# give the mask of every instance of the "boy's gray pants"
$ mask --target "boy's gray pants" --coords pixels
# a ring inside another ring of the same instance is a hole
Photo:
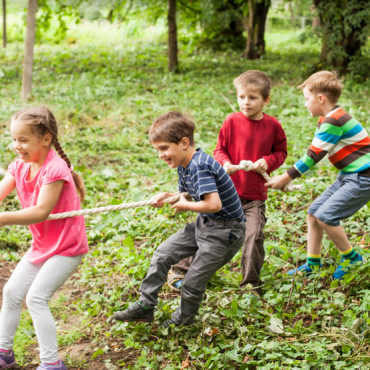
[[[184,228],[173,235],[158,247],[153,256],[149,269],[140,289],[141,296],[140,301],[146,308],[153,308],[157,303],[158,294],[166,280],[169,269],[183,258],[194,255],[194,259],[183,282],[181,290],[181,304],[172,315],[172,319],[177,325],[191,323],[198,312],[208,282],[217,270],[230,261],[242,246],[244,242],[246,227],[245,222],[203,217],[198,213],[196,221],[187,224]]]

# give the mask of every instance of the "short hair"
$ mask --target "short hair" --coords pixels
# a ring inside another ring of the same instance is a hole
[[[234,79],[233,83],[236,88],[241,87],[245,88],[250,87],[258,89],[264,99],[266,99],[269,97],[271,89],[271,81],[269,77],[263,72],[258,70],[250,70],[243,73]]]
[[[149,139],[150,143],[162,141],[179,144],[179,143],[184,137],[188,138],[191,146],[195,145],[194,137],[195,125],[190,118],[178,111],[173,110],[161,115],[156,118],[152,124],[149,130]]]
[[[343,87],[341,81],[343,81],[343,78],[339,78],[339,75],[337,71],[320,71],[312,75],[305,81],[296,88],[303,89],[307,87],[309,91],[318,94],[320,93],[326,96],[330,102],[335,103],[337,102],[342,92]]]

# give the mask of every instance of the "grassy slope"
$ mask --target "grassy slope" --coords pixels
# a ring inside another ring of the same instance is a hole
[[[105,323],[105,319],[137,298],[137,292],[155,247],[195,215],[189,214],[174,216],[170,209],[157,210],[145,208],[86,218],[91,252],[75,285],[84,288],[83,296],[69,308],[71,314],[76,311],[91,321],[83,329],[103,352],[110,337],[114,337],[119,346],[135,352],[136,361],[121,359],[115,364],[128,369],[178,369],[188,353],[194,369],[255,369],[317,369],[366,368],[362,364],[370,359],[367,312],[370,307],[370,295],[367,280],[370,265],[363,266],[340,287],[331,284],[330,277],[339,255],[328,239],[323,242],[324,271],[308,279],[298,278],[294,281],[282,273],[306,257],[304,251],[306,238],[305,211],[312,200],[332,182],[336,174],[326,159],[305,177],[315,177],[317,181],[307,182],[303,192],[291,194],[269,191],[266,249],[267,257],[262,274],[265,282],[265,293],[262,301],[251,300],[237,287],[240,276],[227,266],[212,279],[199,315],[199,325],[162,332],[157,326]],[[239,58],[238,54],[202,52],[187,54],[187,45],[182,46],[180,75],[166,73],[166,47],[156,27],[132,36],[132,28],[123,30],[104,25],[82,24],[70,31],[69,37],[77,38],[77,44],[41,45],[36,47],[33,95],[26,106],[19,100],[22,44],[11,44],[6,51],[0,50],[1,87],[0,121],[2,125],[0,143],[0,162],[4,166],[14,158],[8,131],[9,118],[14,111],[30,105],[46,104],[56,112],[60,122],[61,142],[75,167],[84,177],[88,190],[86,208],[148,198],[159,191],[176,189],[176,174],[160,162],[147,140],[148,129],[154,117],[170,109],[179,109],[193,116],[197,126],[197,142],[207,153],[212,153],[222,121],[232,110],[223,98],[222,93],[236,106],[232,79],[246,69],[262,69],[273,79],[272,101],[266,112],[278,118],[286,131],[289,144],[289,157],[279,173],[293,164],[309,144],[316,124],[306,112],[301,95],[295,88],[319,53],[317,45],[299,45],[296,33],[267,34],[268,52],[263,60],[247,61]],[[348,83],[340,103],[369,129],[367,91],[369,86]],[[18,259],[17,248],[26,249],[30,238],[27,229],[18,227],[0,229],[0,239],[3,259]],[[369,244],[370,219],[365,208],[344,223],[356,250],[362,244]],[[34,338],[26,312],[22,324],[26,329],[20,330],[17,339],[17,354],[25,353],[24,347]],[[169,316],[180,299],[168,299],[162,294],[157,315],[159,321]],[[13,195],[2,203],[1,210],[19,209],[17,197]],[[78,336],[60,334],[60,343],[72,343]],[[239,253],[234,260],[238,264]]]

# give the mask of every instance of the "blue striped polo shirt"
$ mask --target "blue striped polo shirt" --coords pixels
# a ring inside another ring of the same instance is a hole
[[[197,149],[197,151],[186,168],[180,165],[177,169],[179,177],[179,191],[189,193],[195,201],[199,201],[204,200],[203,194],[218,192],[222,203],[222,210],[216,213],[201,213],[203,217],[218,218],[232,220],[246,221],[240,200],[234,185],[231,179],[223,167],[212,157],[201,150],[203,149]]]

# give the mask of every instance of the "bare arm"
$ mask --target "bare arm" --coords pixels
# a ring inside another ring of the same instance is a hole
[[[175,213],[184,212],[188,211],[202,213],[215,213],[221,211],[222,207],[222,203],[220,198],[218,192],[214,192],[212,193],[204,194],[204,200],[197,202],[189,202],[182,193],[181,196],[180,201],[174,204],[171,208],[176,210]]]
[[[15,178],[9,173],[8,172],[0,183],[0,202],[6,198],[15,188]]]
[[[59,180],[52,183],[42,186],[37,200],[37,205],[19,211],[11,212],[6,212],[0,213],[0,226],[13,225],[30,225],[38,223],[46,220],[54,208],[58,200],[64,184],[64,180]]]

